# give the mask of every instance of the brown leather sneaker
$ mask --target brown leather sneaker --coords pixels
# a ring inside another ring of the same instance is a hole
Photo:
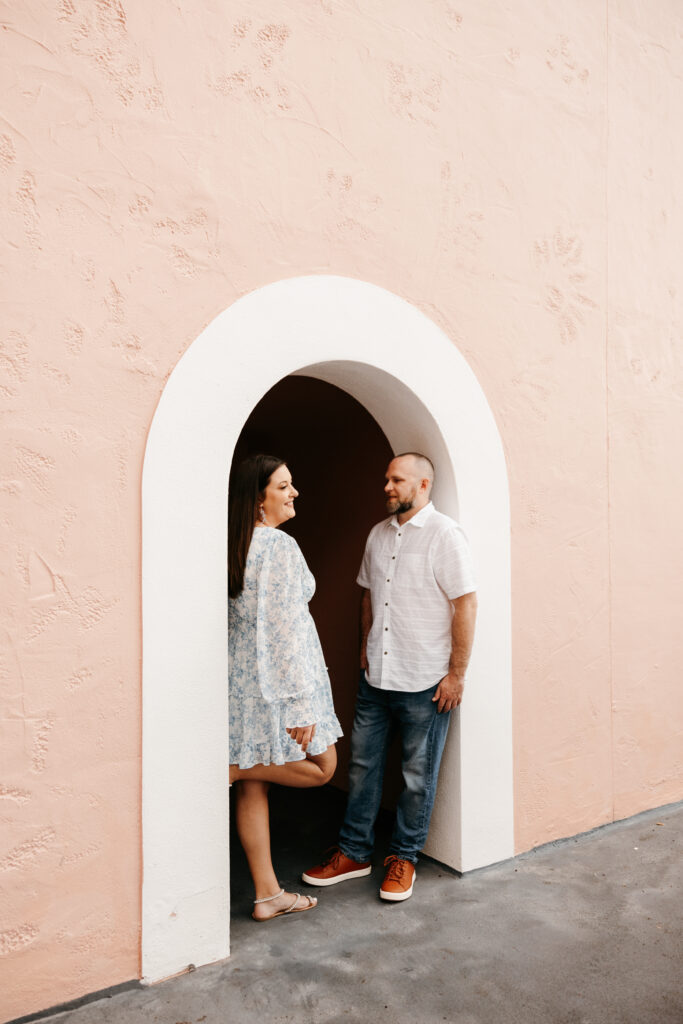
[[[370,862],[361,863],[352,860],[344,855],[338,847],[332,847],[327,853],[322,863],[302,874],[303,881],[313,886],[328,886],[348,879],[357,878],[369,875],[372,869]]]
[[[392,901],[400,901],[408,899],[412,895],[414,882],[416,876],[415,867],[409,860],[399,858],[395,855],[390,855],[385,859],[384,864],[387,869],[379,894],[381,899]]]

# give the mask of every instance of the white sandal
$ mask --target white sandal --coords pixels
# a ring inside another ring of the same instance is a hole
[[[258,917],[252,912],[252,918],[258,922],[264,922],[269,921],[278,916],[304,912],[317,907],[317,898],[306,894],[305,897],[298,893],[294,893],[295,900],[285,909],[279,910],[265,918]],[[254,904],[260,904],[272,901],[280,897],[286,893],[283,887],[279,892],[272,896],[252,900]],[[298,906],[302,898],[304,898],[309,902],[304,906]]]

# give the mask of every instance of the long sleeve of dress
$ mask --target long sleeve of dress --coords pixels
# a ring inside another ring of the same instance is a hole
[[[328,675],[316,630],[308,608],[308,602],[314,591],[314,582],[296,542],[286,534],[276,534],[266,553],[258,576],[257,595],[257,660],[259,685],[264,699],[270,703],[278,701],[283,703],[284,723],[288,728],[313,724],[316,720],[318,708],[313,694],[321,674]]]

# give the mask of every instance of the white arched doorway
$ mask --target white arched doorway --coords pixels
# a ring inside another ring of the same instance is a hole
[[[513,855],[510,617],[510,538],[507,476],[500,438],[490,409],[476,378],[452,342],[421,312],[385,289],[347,278],[319,276],[284,280],[245,296],[214,320],[186,351],[164,389],[148,438],[143,477],[143,842],[142,973],[146,981],[156,981],[186,968],[219,960],[229,955],[229,887],[226,544],[227,481],[233,450],[245,420],[266,391],[285,376],[298,373],[323,379],[350,393],[370,411],[395,450],[424,450],[436,464],[435,505],[460,520],[471,539],[477,569],[480,612],[465,701],[450,735],[426,853],[463,872]]]

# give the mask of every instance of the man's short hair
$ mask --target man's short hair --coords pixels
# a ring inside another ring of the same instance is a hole
[[[427,478],[433,484],[435,473],[434,466],[432,462],[428,457],[421,453],[410,451],[397,454],[394,458],[412,457],[415,461],[417,471],[421,478]]]

